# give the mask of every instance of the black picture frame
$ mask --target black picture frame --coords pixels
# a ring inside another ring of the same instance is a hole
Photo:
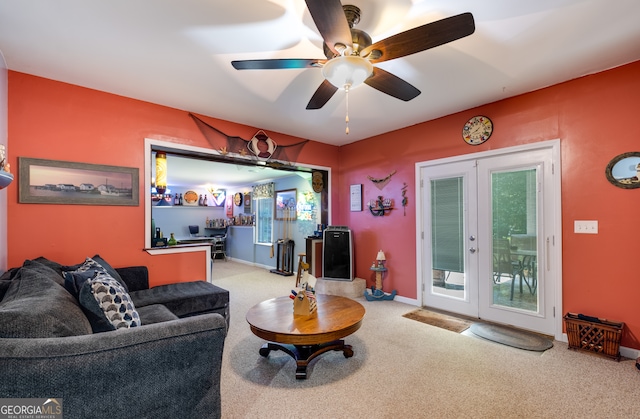
[[[135,168],[34,158],[18,157],[19,173],[19,203],[89,205],[139,206],[139,169]]]

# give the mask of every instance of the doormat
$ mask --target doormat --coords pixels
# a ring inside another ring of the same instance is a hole
[[[542,352],[554,346],[552,341],[540,335],[512,328],[490,324],[482,323],[475,323],[470,326],[470,331],[474,334],[483,338],[502,344],[525,350]]]
[[[451,331],[458,333],[460,333],[469,328],[473,322],[471,321],[439,313],[423,309],[418,309],[402,315],[405,317],[414,320]]]

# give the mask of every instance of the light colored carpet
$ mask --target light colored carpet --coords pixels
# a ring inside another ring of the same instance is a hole
[[[402,317],[417,308],[395,301],[369,301],[358,299],[367,311],[361,329],[344,340],[354,348],[354,357],[346,359],[341,352],[325,353],[311,363],[308,380],[295,380],[295,362],[286,354],[274,351],[265,359],[257,352],[264,342],[252,334],[245,319],[246,312],[252,306],[266,299],[289,294],[296,277],[284,277],[231,261],[215,261],[213,271],[214,283],[230,291],[231,323],[224,351],[221,385],[223,418],[548,418],[607,418],[640,417],[640,376],[633,360],[624,359],[620,362],[568,349],[566,343],[554,342],[554,347],[542,353],[526,351],[430,326]]]

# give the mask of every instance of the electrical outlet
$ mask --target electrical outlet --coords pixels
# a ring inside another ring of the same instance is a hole
[[[574,220],[574,233],[581,234],[598,234],[598,220]]]

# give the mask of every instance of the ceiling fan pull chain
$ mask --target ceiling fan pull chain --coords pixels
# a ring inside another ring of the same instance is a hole
[[[349,84],[345,85],[346,103],[346,115],[345,119],[346,125],[346,129],[345,131],[347,136],[349,133],[349,107]]]

